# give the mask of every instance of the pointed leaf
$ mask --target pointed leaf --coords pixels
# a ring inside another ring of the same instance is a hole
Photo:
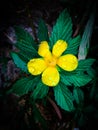
[[[73,89],[73,96],[77,104],[78,104],[82,103],[84,99],[84,93],[83,92],[80,88],[76,87]]]
[[[60,40],[65,40],[67,43],[70,39],[72,34],[72,23],[69,13],[68,14],[67,10],[65,10],[59,15],[59,19],[58,17],[56,24],[54,25],[52,33],[50,37],[50,47],[52,48],[53,45],[56,41],[62,39]]]
[[[18,67],[23,71],[27,73],[28,73],[27,66],[26,62],[25,62],[19,57],[17,53],[11,52],[11,55],[14,61],[14,62],[16,65]]]
[[[48,43],[49,40],[48,31],[47,27],[45,23],[42,19],[40,19],[38,29],[38,37],[40,42],[43,41],[47,41]]]
[[[55,99],[58,105],[63,109],[67,111],[71,111],[74,110],[73,102],[73,98],[71,93],[66,86],[62,85],[57,85],[59,86],[54,87],[54,91]]]
[[[40,83],[39,81],[34,91],[33,92],[32,96],[30,96],[34,98],[32,99],[36,99],[45,97],[47,95],[49,88],[49,87],[45,85],[40,81]]]

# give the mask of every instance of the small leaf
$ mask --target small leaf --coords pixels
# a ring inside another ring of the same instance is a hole
[[[84,99],[84,93],[83,92],[80,88],[76,87],[73,89],[73,96],[77,104],[78,104],[82,103]]]
[[[54,91],[55,99],[58,105],[63,109],[67,111],[71,111],[74,110],[73,102],[73,98],[71,93],[66,86],[62,84],[63,85],[59,85],[55,87],[54,86]]]
[[[50,48],[51,46],[51,49],[55,42],[56,44],[56,41],[62,39],[60,40],[65,40],[67,42],[71,39],[72,31],[72,23],[69,13],[68,14],[67,10],[65,10],[59,15],[59,19],[58,17],[56,24],[54,25],[52,33],[50,37]]]
[[[27,66],[26,62],[25,62],[19,57],[17,53],[11,52],[11,55],[14,61],[14,62],[16,65],[18,67],[23,71],[27,73],[28,73]]]
[[[47,27],[45,23],[42,19],[40,19],[38,29],[38,37],[40,42],[43,41],[47,41],[48,43],[49,40],[48,31]]]
[[[36,87],[33,92],[31,97],[33,97],[33,99],[37,99],[40,98],[40,99],[46,96],[48,92],[49,88],[49,87],[45,85],[40,81],[40,83],[39,81]]]

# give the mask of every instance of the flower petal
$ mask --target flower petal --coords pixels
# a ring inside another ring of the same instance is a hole
[[[34,58],[36,59],[32,59],[28,62],[27,67],[29,72],[33,75],[38,75],[42,73],[46,68],[47,66],[44,60],[40,58]]]
[[[60,77],[58,70],[54,67],[48,67],[42,74],[42,82],[47,85],[51,87],[53,87],[57,85],[59,83]]]
[[[58,40],[54,45],[53,47],[52,54],[57,57],[61,56],[63,52],[67,49],[67,43],[63,40]]]
[[[63,69],[67,71],[72,71],[76,69],[78,65],[78,61],[77,57],[71,54],[67,54],[63,56],[62,56],[58,59],[57,64]]]
[[[43,57],[47,57],[51,56],[51,51],[50,53],[48,42],[46,41],[42,41],[39,46],[38,50],[38,54]]]

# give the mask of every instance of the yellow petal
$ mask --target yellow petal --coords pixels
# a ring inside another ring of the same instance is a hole
[[[47,66],[44,60],[40,58],[34,58],[36,59],[31,59],[28,63],[27,65],[28,69],[29,72],[33,75],[38,75],[42,73],[45,69]]]
[[[57,64],[63,69],[67,71],[72,71],[76,69],[78,65],[78,61],[77,57],[71,54],[67,54],[63,56],[62,56],[58,59]]]
[[[56,86],[59,82],[60,78],[58,70],[54,67],[50,67],[46,68],[46,69],[42,74],[42,82],[47,85],[51,87],[52,87]]]
[[[63,52],[67,49],[67,43],[63,40],[58,40],[54,45],[53,47],[52,54],[57,57],[61,56]]]
[[[47,57],[51,56],[51,51],[50,53],[48,42],[46,41],[42,41],[39,46],[38,50],[38,54],[43,57]]]

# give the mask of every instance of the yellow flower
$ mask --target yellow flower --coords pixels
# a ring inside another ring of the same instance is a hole
[[[29,72],[33,75],[38,75],[42,73],[42,82],[47,85],[51,87],[52,87],[56,86],[59,82],[60,80],[60,76],[59,72],[57,68],[57,66],[61,67],[63,70],[68,71],[72,71],[76,69],[78,65],[78,59],[72,54],[61,55],[63,54],[63,53],[67,48],[68,47],[67,43],[63,40],[58,40],[54,45],[52,51],[52,53],[49,49],[49,45],[48,45],[47,41],[42,41],[39,46],[38,50],[38,54],[43,58],[35,58],[30,60],[27,65],[28,69]]]

